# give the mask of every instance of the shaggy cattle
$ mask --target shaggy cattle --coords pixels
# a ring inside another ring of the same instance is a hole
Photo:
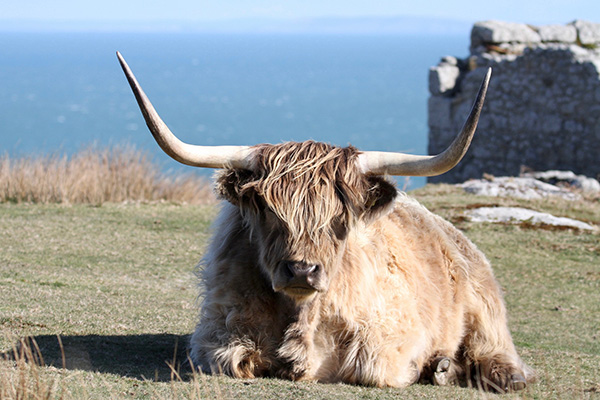
[[[403,387],[419,381],[437,384],[474,384],[490,391],[522,390],[534,374],[519,358],[509,332],[502,292],[484,255],[456,228],[395,188],[383,175],[438,175],[455,166],[467,150],[476,127],[491,74],[488,70],[473,108],[461,132],[445,152],[433,157],[381,152],[362,152],[352,147],[342,148],[312,141],[274,145],[205,147],[186,144],[178,140],[161,120],[122,57],[117,54],[149,128],[161,148],[173,158],[191,166],[221,168],[215,183],[218,195],[226,201],[215,224],[213,239],[200,265],[203,293],[199,322],[191,340],[191,359],[205,371],[243,378],[267,376],[324,382],[340,382],[378,386]]]

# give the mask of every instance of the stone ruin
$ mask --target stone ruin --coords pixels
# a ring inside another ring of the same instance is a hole
[[[544,171],[551,169],[565,170],[595,178],[600,175],[600,24],[578,20],[566,25],[533,26],[522,24],[491,21],[475,23],[471,35],[470,56],[464,59],[447,56],[436,66],[430,69],[429,84],[430,96],[428,104],[429,154],[437,154],[447,147],[460,129],[470,110],[480,84],[488,68],[492,66],[493,74],[478,129],[470,149],[461,163],[451,171],[438,177],[430,178],[429,182],[461,182],[473,178],[481,178],[484,173],[499,176],[517,176],[524,170]]]

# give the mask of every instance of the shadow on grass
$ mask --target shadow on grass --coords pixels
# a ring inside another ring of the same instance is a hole
[[[192,370],[188,360],[187,346],[188,342],[188,335],[158,334],[142,334],[140,335],[110,336],[91,335],[79,336],[60,336],[60,342],[57,336],[44,335],[27,338],[19,343],[15,351],[0,354],[0,358],[13,358],[18,355],[23,345],[28,346],[36,356],[36,361],[41,365],[77,370],[94,371],[113,374],[143,380],[149,380],[167,382],[178,378],[173,373],[172,365],[183,381],[190,377]]]

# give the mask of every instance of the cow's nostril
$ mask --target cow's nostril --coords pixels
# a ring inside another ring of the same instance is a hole
[[[315,273],[318,272],[319,268],[319,265],[316,264],[309,266],[306,273],[310,275]]]
[[[284,262],[282,268],[285,275],[289,280],[295,276],[296,276],[295,267],[294,268],[295,263],[293,262],[285,261],[287,262]]]

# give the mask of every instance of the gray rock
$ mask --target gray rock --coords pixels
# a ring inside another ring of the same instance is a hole
[[[550,171],[536,172],[530,172],[521,174],[522,177],[530,177],[548,183],[555,185],[563,185],[575,188],[587,193],[596,193],[600,192],[600,182],[596,179],[587,177],[583,175],[576,175],[573,171],[568,171],[548,170]]]
[[[600,24],[587,21],[580,20],[576,20],[571,24],[576,28],[578,33],[579,41],[584,45],[595,45],[600,44]]]
[[[441,60],[441,64],[447,64],[457,66],[458,64],[458,60],[456,57],[450,56],[443,56]]]
[[[451,111],[452,101],[450,97],[436,96],[431,96],[428,101],[428,123],[431,129],[446,131],[452,129],[451,118]],[[434,133],[430,132],[430,141],[436,141],[436,138],[431,136]]]
[[[543,213],[528,209],[516,207],[482,207],[466,211],[465,215],[470,221],[475,222],[513,223],[519,223],[526,222],[535,225],[547,225],[570,228],[588,231],[597,231],[598,228],[584,222],[564,217],[557,217],[547,213]]]
[[[554,42],[571,43],[575,43],[577,39],[577,30],[574,25],[547,25],[538,27],[538,33],[543,43],[544,42]]]
[[[467,192],[476,195],[496,197],[512,197],[524,199],[541,199],[549,197],[557,197],[569,200],[577,200],[581,198],[579,195],[568,190],[551,184],[546,183],[530,177],[495,177],[491,179],[470,180],[458,185]]]
[[[540,43],[541,39],[539,34],[529,26],[524,24],[491,20],[482,22],[475,23],[472,29],[471,36],[471,46],[476,47],[482,44],[519,43]]]
[[[452,90],[456,87],[456,81],[461,73],[458,66],[447,63],[441,63],[440,65],[430,68],[429,77],[429,89],[432,94],[443,95]]]

